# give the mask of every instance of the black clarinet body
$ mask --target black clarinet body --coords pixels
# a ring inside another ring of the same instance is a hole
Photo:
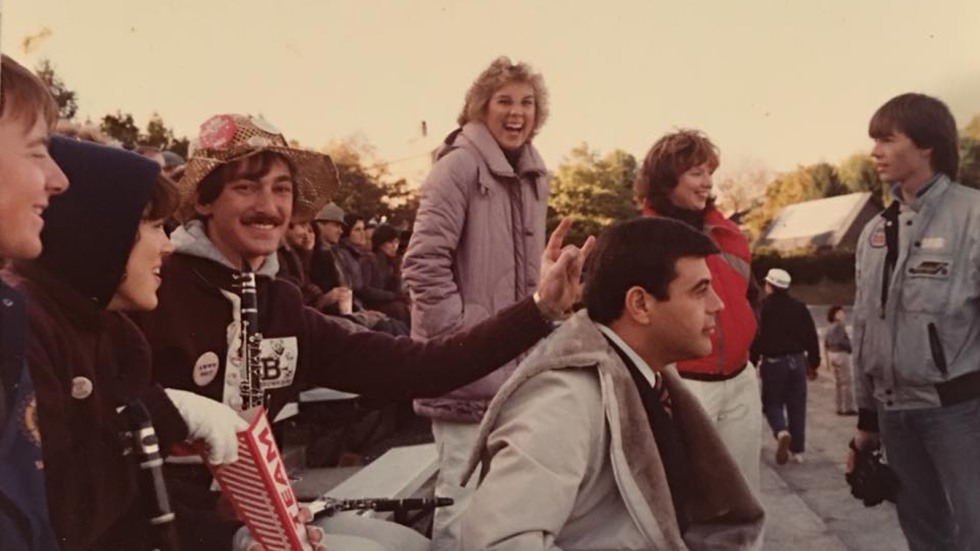
[[[150,549],[157,551],[179,551],[179,547],[174,514],[171,508],[169,497],[163,474],[163,461],[160,451],[159,442],[148,411],[141,401],[136,400],[129,403],[123,411],[127,415],[131,430],[132,448],[138,464],[138,482],[141,506],[149,523],[149,535]]]
[[[435,497],[433,498],[409,498],[405,499],[371,498],[346,499],[323,498],[309,505],[315,519],[324,516],[331,516],[342,511],[363,510],[382,511],[389,511],[404,515],[408,510],[431,510],[437,507],[448,506],[454,503],[453,498]]]
[[[258,329],[258,311],[256,277],[254,272],[248,262],[243,261],[241,270],[238,275],[240,291],[241,359],[245,372],[240,383],[240,392],[242,400],[242,411],[248,411],[256,407],[264,405],[264,394],[261,381],[262,375],[262,368],[260,355],[262,336]]]

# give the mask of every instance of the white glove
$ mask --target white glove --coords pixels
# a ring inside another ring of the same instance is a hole
[[[238,460],[237,432],[248,429],[248,425],[236,412],[226,405],[206,397],[187,391],[167,388],[165,391],[168,397],[174,404],[188,427],[189,440],[204,440],[207,450],[208,462],[212,464],[229,464]]]
[[[251,535],[246,525],[242,526],[236,532],[233,537],[232,544],[232,551],[263,551],[264,548]],[[323,530],[313,525],[306,525],[307,533],[305,538],[301,536],[301,540],[304,550],[311,549],[315,551],[325,550],[325,547],[320,543],[323,538]],[[311,543],[311,539],[317,543]]]
[[[252,538],[247,526],[241,526],[236,532],[233,537],[232,544],[232,551],[252,551],[259,545],[257,541]]]

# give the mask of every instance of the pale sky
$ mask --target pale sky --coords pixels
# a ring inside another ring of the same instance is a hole
[[[498,54],[529,62],[543,74],[551,96],[551,118],[535,142],[552,170],[582,140],[604,152],[620,147],[640,158],[658,136],[678,126],[701,128],[722,148],[722,173],[752,160],[779,171],[822,160],[836,163],[854,151],[867,150],[866,123],[878,105],[900,92],[919,91],[939,96],[949,104],[962,127],[980,108],[980,3],[976,0],[740,0],[736,1],[496,0],[447,1],[293,0],[3,0],[2,50],[31,67],[45,56],[80,97],[80,118],[119,110],[132,112],[142,127],[153,110],[181,134],[194,134],[201,121],[218,112],[262,113],[288,137],[317,148],[336,138],[359,136],[375,146],[381,160],[415,159],[391,166],[396,173],[422,164],[427,149],[452,129],[466,90],[472,81]],[[51,34],[25,53],[22,40],[45,29]],[[431,138],[419,140],[421,120],[427,120]]]

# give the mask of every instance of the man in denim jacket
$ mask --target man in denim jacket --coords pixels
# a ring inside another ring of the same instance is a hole
[[[893,185],[894,203],[865,226],[857,246],[857,294],[855,302],[855,357],[859,419],[855,445],[865,451],[884,443],[887,460],[899,478],[896,509],[911,550],[980,550],[980,471],[975,464],[980,452],[980,192],[952,182],[958,168],[957,127],[949,110],[940,100],[919,94],[902,94],[889,101],[873,115],[868,132],[875,142],[871,155],[881,180]],[[848,470],[853,469],[853,450],[848,459]]]

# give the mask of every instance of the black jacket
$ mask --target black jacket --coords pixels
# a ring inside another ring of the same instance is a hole
[[[793,298],[785,291],[778,290],[763,300],[760,328],[751,348],[751,360],[757,365],[760,356],[773,357],[806,352],[809,368],[814,369],[820,365],[819,341],[813,319],[805,305]]]

